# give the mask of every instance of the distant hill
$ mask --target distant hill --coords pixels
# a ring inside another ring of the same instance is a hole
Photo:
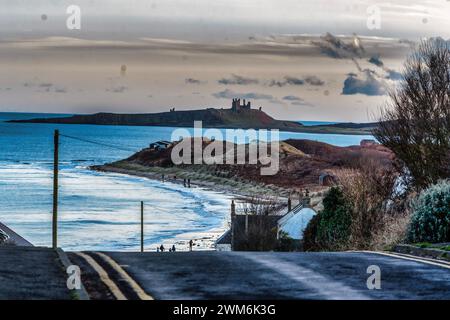
[[[48,123],[71,124],[114,125],[141,126],[193,127],[195,121],[202,121],[202,127],[207,128],[258,129],[278,129],[282,131],[313,133],[346,134],[371,134],[371,130],[376,126],[376,123],[348,123],[310,126],[305,126],[299,122],[286,120],[279,120],[275,119],[259,109],[253,109],[249,108],[227,109],[220,109],[212,108],[196,110],[175,111],[156,113],[130,114],[110,113],[98,113],[90,115],[76,115],[65,117],[39,118],[23,120],[11,120],[7,122],[24,123]]]
[[[297,122],[291,121],[282,121],[274,119],[261,110],[241,110],[237,112],[230,109],[220,109],[208,108],[208,109],[181,111],[174,111],[158,113],[132,114],[100,113],[89,115],[76,115],[68,117],[52,118],[43,118],[24,120],[12,120],[9,122],[46,123],[79,124],[110,125],[149,126],[193,127],[193,121],[203,121],[203,127],[228,128],[249,128],[260,129],[265,128],[269,129],[292,130],[303,128],[303,125]]]

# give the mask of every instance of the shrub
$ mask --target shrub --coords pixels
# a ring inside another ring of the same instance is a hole
[[[408,231],[408,240],[412,242],[429,242],[433,243],[450,241],[450,181],[442,181],[428,188],[421,193],[413,204],[413,212],[410,225]]]
[[[324,209],[317,214],[309,223],[304,232],[303,244],[305,251],[328,250],[340,250],[346,246],[350,234],[351,218],[351,207],[340,188],[336,187],[332,187],[327,193],[323,201]]]

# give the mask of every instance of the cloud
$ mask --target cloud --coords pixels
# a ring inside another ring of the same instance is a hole
[[[307,84],[315,86],[321,86],[325,84],[325,82],[317,77],[318,76],[306,76],[304,80]]]
[[[402,80],[403,78],[403,77],[402,73],[396,71],[391,69],[389,69],[388,71],[387,69],[388,76],[387,74],[386,79],[394,80],[395,81]]]
[[[228,85],[243,85],[258,84],[259,82],[259,80],[257,79],[244,77],[239,75],[233,74],[232,73],[231,78],[223,78],[219,80],[218,81],[219,84]]]
[[[335,36],[330,33],[326,33],[325,35],[320,37],[320,40],[314,41],[312,43],[320,48],[321,52],[329,57],[336,59],[343,59],[350,58],[361,57],[365,50],[362,44],[361,40],[358,36],[354,35],[349,44],[341,39]]]
[[[383,67],[384,65],[383,61],[381,60],[379,55],[375,55],[371,57],[368,61],[370,63],[375,65],[379,67]]]
[[[283,81],[275,80],[270,80],[268,85],[271,87],[277,86],[279,87],[283,87],[287,85],[296,85],[296,86],[305,84],[305,81],[302,79],[290,76],[285,76]]]
[[[304,78],[299,78],[291,76],[286,76],[285,75],[284,80],[277,80],[273,79],[268,82],[268,86],[273,87],[275,86],[282,87],[290,85],[293,86],[299,86],[307,84],[310,85],[316,86],[320,86],[324,84],[324,81],[323,81],[316,76],[308,76]]]
[[[67,90],[64,88],[55,88],[55,92],[58,93],[67,93]]]
[[[44,88],[49,88],[53,86],[53,84],[51,83],[43,83],[39,84],[39,87]]]
[[[284,97],[281,99],[288,101],[301,101],[304,100],[299,97],[291,95],[289,95]]]
[[[215,93],[211,94],[215,97],[221,99],[230,99],[237,98],[246,99],[263,100],[276,101],[276,97],[275,99],[272,95],[267,94],[253,93],[254,92],[246,93],[238,93],[228,89]]]
[[[389,68],[385,66],[379,55],[374,55],[376,56],[373,56],[367,61],[383,69],[387,74],[385,77],[385,79],[396,81],[403,79],[403,75],[401,73]]]
[[[206,82],[197,79],[191,78],[186,78],[185,81],[186,84],[195,84],[197,85],[205,83]]]
[[[123,86],[117,86],[109,88],[106,89],[107,92],[120,93],[122,93],[128,90],[128,87],[121,85]]]
[[[344,82],[344,86],[342,92],[343,95],[363,94],[369,96],[378,96],[386,94],[386,90],[384,84],[380,81],[376,79],[373,73],[369,70],[364,70],[363,75],[364,79],[360,79],[356,74],[350,73]]]

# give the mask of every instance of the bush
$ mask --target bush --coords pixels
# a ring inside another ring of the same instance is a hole
[[[408,231],[408,240],[411,242],[432,242],[430,243],[446,242],[450,242],[450,181],[441,181],[425,190],[419,195],[413,205],[413,212],[411,222]]]
[[[351,219],[351,206],[346,199],[341,189],[337,187],[332,187],[327,193],[323,201],[324,209],[317,214],[309,223],[304,232],[303,246],[305,251],[328,250],[339,250],[346,247],[350,233]]]
[[[321,247],[317,239],[317,229],[320,219],[320,213],[316,215],[310,220],[303,233],[303,239],[302,241],[303,251],[317,251],[321,250]]]

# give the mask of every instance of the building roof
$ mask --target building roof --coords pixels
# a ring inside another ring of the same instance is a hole
[[[224,234],[217,239],[216,244],[216,245],[225,244],[231,244],[231,238],[232,240],[231,234],[231,230],[227,230]]]

